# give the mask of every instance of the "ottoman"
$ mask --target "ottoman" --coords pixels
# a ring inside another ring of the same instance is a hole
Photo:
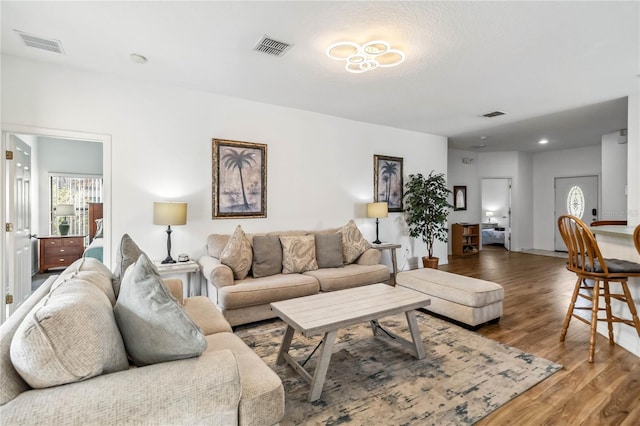
[[[454,320],[474,328],[490,321],[499,321],[503,311],[503,305],[504,291],[503,287],[496,283],[429,268],[399,272],[396,278],[396,285],[412,289],[427,294],[431,297],[431,304],[423,309]]]

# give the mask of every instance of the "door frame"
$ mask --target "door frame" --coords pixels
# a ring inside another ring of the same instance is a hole
[[[505,236],[505,247],[508,251],[512,251],[512,235],[514,226],[513,224],[514,220],[513,211],[513,177],[495,177],[490,176],[486,177],[480,177],[480,211],[482,216],[483,212],[483,205],[482,180],[504,180],[507,182],[508,210],[508,227],[504,228],[509,232]],[[484,219],[481,215],[480,223],[484,223]],[[507,237],[508,239],[508,248],[507,245]]]
[[[97,142],[102,143],[103,160],[103,190],[104,222],[112,225],[111,208],[112,158],[112,137],[108,134],[93,133],[78,131],[54,129],[36,126],[2,123],[0,143],[3,153],[7,150],[9,136],[13,134],[21,134],[42,137],[52,137],[62,139],[84,140],[90,142]],[[6,159],[1,159],[0,164],[0,197],[2,204],[0,211],[0,224],[7,224],[6,204],[7,168]],[[112,226],[108,226],[105,230],[104,239],[104,246],[103,263],[108,266],[111,264]],[[5,271],[8,253],[6,231],[0,241],[0,261]],[[4,300],[0,300],[0,324],[6,317]],[[7,284],[2,276],[0,287],[0,295],[5,296]]]

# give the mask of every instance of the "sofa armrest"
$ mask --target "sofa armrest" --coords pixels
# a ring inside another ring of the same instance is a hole
[[[210,282],[218,289],[225,286],[233,285],[234,283],[233,271],[227,265],[223,265],[219,259],[206,255],[201,257],[198,261],[204,276]]]
[[[182,305],[184,304],[183,288],[183,284],[181,279],[175,278],[170,278],[168,279],[163,279],[173,297]]]
[[[381,251],[374,248],[369,248],[357,259],[355,263],[362,265],[374,265],[379,264],[382,256]]]
[[[207,351],[197,358],[162,363],[99,376],[83,381],[51,388],[28,390],[0,408],[0,416],[5,424],[181,424],[189,425],[198,424],[226,425],[237,424],[241,387],[236,358],[230,350]]]

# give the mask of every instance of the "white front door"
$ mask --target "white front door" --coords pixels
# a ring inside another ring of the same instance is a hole
[[[7,186],[6,190],[7,202],[7,221],[9,228],[6,233],[7,263],[5,294],[5,312],[8,317],[31,295],[31,275],[32,265],[31,242],[31,205],[30,201],[31,179],[31,147],[14,135],[8,135],[7,150],[13,153],[13,159],[7,159]]]
[[[593,221],[598,219],[598,176],[585,176],[581,177],[555,178],[555,219],[554,223],[555,231],[555,251],[568,251],[561,236],[557,224],[557,219],[562,215],[570,214],[579,218],[588,225]]]

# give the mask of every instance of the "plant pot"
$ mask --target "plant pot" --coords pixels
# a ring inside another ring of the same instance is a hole
[[[437,257],[431,257],[433,258],[426,257],[422,257],[422,260],[424,268],[427,268],[438,269],[439,258]]]

